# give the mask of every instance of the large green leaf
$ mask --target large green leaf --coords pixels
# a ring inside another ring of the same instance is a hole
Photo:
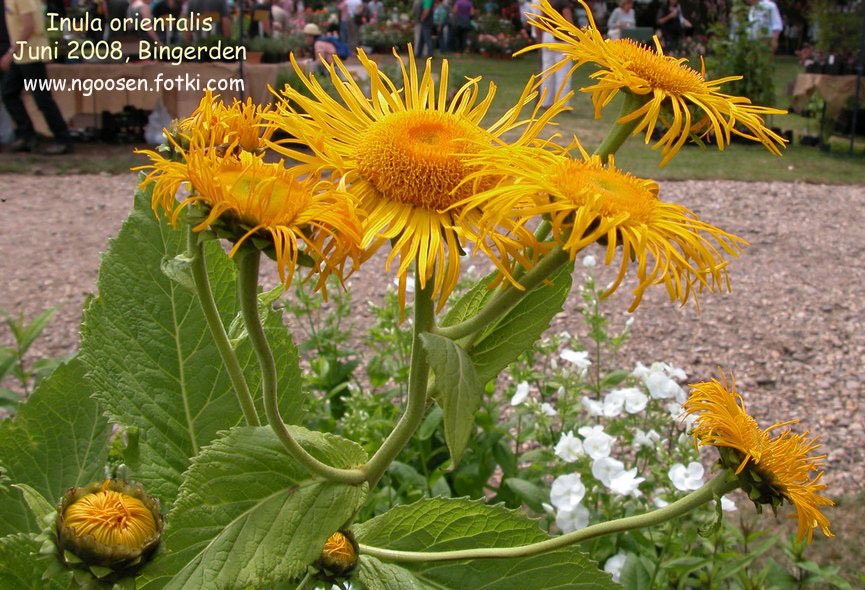
[[[511,590],[590,589],[603,590],[619,588],[587,555],[573,546],[531,557],[504,559],[491,559],[450,562],[388,564],[363,555],[357,575],[360,582],[374,590],[400,590],[404,588],[447,590]],[[534,522],[518,511],[512,511],[500,506],[489,506],[478,500],[434,498],[395,508],[377,517],[352,527],[359,543],[377,547],[408,551],[444,551],[474,548],[511,547],[542,541],[549,538]]]
[[[513,308],[499,320],[485,331],[475,343],[471,351],[471,356],[482,384],[494,378],[521,354],[532,346],[549,326],[552,319],[561,309],[571,288],[573,264],[567,264],[552,275],[547,283],[541,285],[528,294]]]
[[[102,478],[111,429],[96,401],[91,398],[91,389],[84,376],[84,368],[79,360],[74,359],[59,367],[38,386],[26,403],[21,405],[14,419],[0,423],[0,456],[6,481],[0,489],[0,534],[39,531],[39,527],[26,505],[22,492],[8,484],[27,484],[53,504],[57,504],[66,488]]]
[[[484,389],[477,376],[472,361],[464,349],[450,339],[430,333],[422,333],[420,337],[435,378],[436,398],[443,410],[445,439],[451,454],[453,466],[457,464],[474,431],[475,414],[480,406]]]
[[[184,251],[183,233],[156,219],[150,208],[148,194],[139,192],[132,212],[103,258],[98,284],[99,296],[93,299],[84,314],[81,354],[98,398],[114,422],[137,427],[140,435],[138,461],[130,465],[132,476],[167,505],[173,501],[190,458],[215,438],[217,432],[240,424],[243,415],[217,350],[213,343],[200,306],[192,291],[170,278],[162,271],[163,260],[171,260]],[[300,420],[302,403],[297,353],[287,332],[274,312],[265,323],[279,370],[280,403],[285,421],[291,423]],[[237,312],[234,266],[215,240],[206,249],[214,296],[225,326],[233,320]],[[248,340],[242,341],[236,351],[252,391],[258,396],[260,377]]]
[[[446,313],[439,322],[441,326],[445,327],[454,325],[463,321],[477,314],[484,304],[491,299],[494,293],[494,289],[490,289],[489,284],[498,276],[498,271],[494,271],[479,280],[465,293],[452,304]]]
[[[0,538],[0,587],[4,590],[65,590],[71,587],[72,573],[68,572],[42,580],[43,575],[50,562],[48,559],[39,559],[38,552],[41,544],[31,536],[22,534],[16,534]]]
[[[184,478],[177,501],[166,520],[167,526],[163,540],[164,550],[144,571],[145,590],[165,589],[201,590],[258,587],[275,582],[290,581],[319,556],[327,537],[347,522],[365,499],[367,486],[350,486],[311,478],[304,468],[290,457],[269,427],[234,429],[197,455]],[[322,462],[338,467],[358,466],[367,460],[362,447],[336,436],[314,432],[298,427],[289,428],[301,445]]]

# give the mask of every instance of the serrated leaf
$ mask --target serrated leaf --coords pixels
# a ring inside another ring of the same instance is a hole
[[[51,504],[37,491],[31,487],[25,484],[13,484],[11,487],[18,489],[22,494],[25,501],[37,523],[44,523],[47,517],[56,514],[57,509]]]
[[[476,282],[469,290],[453,303],[447,312],[441,319],[439,323],[442,327],[452,326],[474,316],[484,305],[493,296],[494,290],[489,288],[489,284],[497,277],[499,271],[494,271]]]
[[[39,542],[31,535],[17,534],[0,537],[0,588],[4,589],[27,590],[68,590],[72,577],[71,572],[65,570],[53,576],[43,579],[43,574],[52,562],[48,559],[38,559]]]
[[[261,587],[270,583],[288,581],[299,574],[318,557],[328,536],[345,524],[365,499],[366,486],[350,486],[311,478],[304,468],[290,457],[269,427],[233,429],[204,449],[193,461],[185,477],[176,502],[166,519],[167,525],[163,540],[164,551],[142,573],[140,586],[146,590],[216,590],[227,588]],[[366,455],[360,446],[339,437],[309,431],[299,427],[290,427],[292,434],[315,458],[335,467],[356,466],[366,461]]]
[[[452,459],[452,465],[457,465],[474,430],[475,414],[480,406],[484,390],[477,376],[471,358],[458,344],[448,338],[428,333],[421,333],[420,338],[436,380],[436,398],[442,408],[445,437]]]
[[[26,402],[19,407],[16,417],[0,424],[0,455],[3,461],[4,474],[10,483],[25,484],[43,496],[48,503],[56,505],[67,488],[102,478],[111,429],[98,404],[91,397],[92,390],[84,375],[84,367],[80,361],[74,359],[60,367],[37,387]],[[39,531],[42,527],[31,514],[20,491],[12,489],[0,490],[0,534]]]
[[[140,437],[137,465],[130,465],[131,475],[168,507],[174,499],[190,457],[214,439],[218,432],[242,423],[242,412],[194,293],[168,278],[161,269],[163,259],[172,259],[186,250],[183,232],[154,217],[147,193],[136,193],[135,207],[104,256],[98,282],[99,295],[91,300],[83,315],[81,355],[98,398],[113,421],[138,428]],[[271,312],[265,324],[279,371],[279,402],[285,422],[296,423],[301,417],[302,395],[297,353],[278,315]],[[214,297],[224,325],[231,321],[237,313],[235,269],[217,241],[210,241],[205,248]],[[236,351],[261,414],[258,367],[247,341]]]
[[[561,309],[571,287],[573,264],[566,264],[551,276],[548,283],[541,285],[521,299],[519,303],[483,333],[475,343],[470,354],[475,366],[479,380],[484,383],[495,377],[521,354],[532,346],[549,326],[552,319]]]
[[[363,583],[378,590],[400,590],[404,588],[434,588],[438,590],[518,590],[584,589],[608,590],[620,587],[586,555],[573,546],[531,557],[519,558],[473,560],[457,562],[408,563],[388,564],[363,555],[358,575]],[[351,527],[358,542],[369,546],[408,551],[441,551],[490,547],[512,547],[542,541],[550,537],[521,512],[466,499],[433,498],[397,507],[375,518]]]

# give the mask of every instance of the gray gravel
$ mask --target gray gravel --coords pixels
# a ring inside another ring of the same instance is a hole
[[[766,424],[800,417],[803,428],[822,436],[830,460],[826,479],[832,496],[865,488],[865,262],[865,187],[718,181],[664,182],[661,196],[688,205],[705,220],[747,239],[752,245],[730,267],[734,293],[702,297],[702,311],[669,303],[663,288],[650,289],[637,312],[632,337],[624,352],[626,363],[664,360],[683,367],[694,381],[710,378],[718,366],[734,371],[750,410]],[[74,351],[78,342],[77,329],[83,301],[95,286],[100,255],[128,212],[134,183],[134,176],[32,176],[6,175],[0,178],[0,307],[30,316],[51,305],[61,309],[33,350],[35,356],[53,356]],[[362,272],[352,278],[355,301],[377,300],[381,286],[378,273]],[[565,312],[556,318],[554,328],[583,333],[574,297]],[[625,322],[629,287],[625,285],[610,301],[615,326]],[[7,344],[11,337],[4,325],[0,330],[0,342]],[[364,326],[366,306],[359,306],[358,325]],[[602,282],[612,269],[601,269]]]

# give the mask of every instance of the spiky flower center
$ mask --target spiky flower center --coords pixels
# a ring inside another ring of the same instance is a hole
[[[657,53],[647,46],[629,39],[608,41],[608,46],[616,61],[621,64],[634,74],[643,79],[653,88],[659,89],[671,94],[681,95],[687,93],[706,93],[705,82],[701,74],[692,68],[684,64],[683,60]]]
[[[622,213],[628,213],[630,219],[647,224],[659,201],[657,184],[637,177],[595,164],[573,160],[563,163],[552,175],[552,182],[561,192],[566,197],[579,207],[590,205],[600,208],[600,213],[607,217],[614,217]]]
[[[77,537],[89,536],[99,543],[112,548],[123,547],[135,550],[143,549],[156,533],[156,523],[150,510],[139,499],[115,491],[109,490],[104,486],[101,491],[85,495],[67,508],[64,514],[64,525],[73,529]]]
[[[286,173],[278,164],[260,164],[251,166],[229,166],[216,174],[216,182],[222,184],[229,199],[235,201],[235,207],[243,221],[254,224],[265,222],[274,223],[290,223],[306,204],[306,192],[302,184]]]
[[[356,154],[359,174],[386,198],[397,202],[435,210],[443,210],[471,193],[471,188],[467,185],[452,193],[470,171],[464,163],[464,154],[476,152],[489,139],[486,132],[455,114],[435,111],[409,111],[390,114],[370,126],[359,143]]]

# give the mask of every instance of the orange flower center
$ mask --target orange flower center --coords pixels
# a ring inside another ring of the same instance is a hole
[[[576,160],[571,160],[564,163],[552,174],[552,183],[569,199],[577,206],[592,205],[599,208],[602,216],[614,217],[622,213],[628,213],[631,219],[645,224],[649,221],[658,203],[658,185],[652,181],[638,178],[631,175],[597,165],[589,164]]]
[[[646,81],[650,87],[660,89],[671,94],[698,93],[705,93],[705,82],[701,74],[692,68],[683,64],[683,60],[660,54],[646,46],[630,39],[607,41],[607,45],[617,62],[623,64],[630,72]]]

